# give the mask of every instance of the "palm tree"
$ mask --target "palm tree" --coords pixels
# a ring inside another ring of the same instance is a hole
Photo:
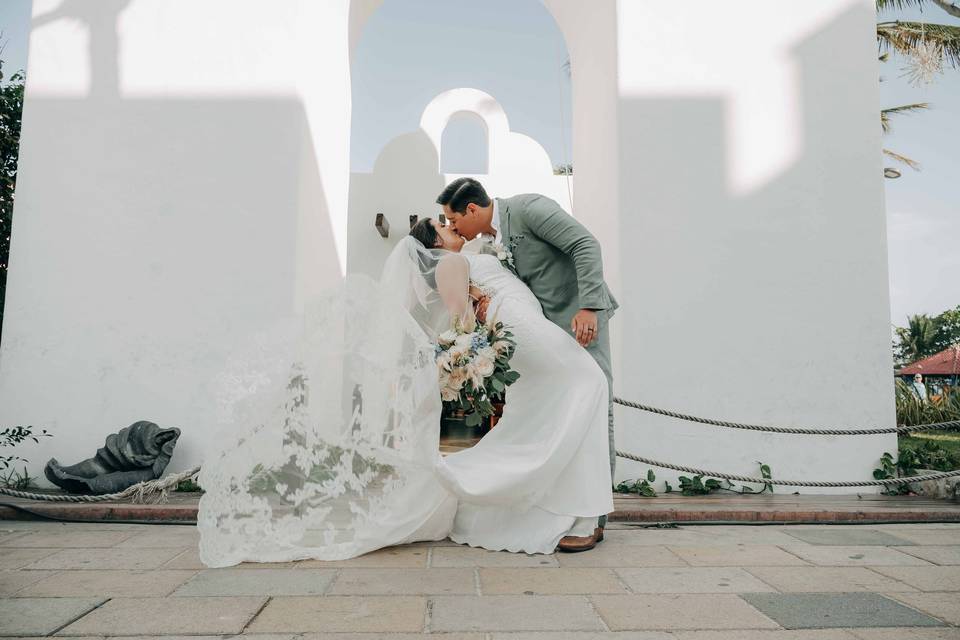
[[[915,103],[912,104],[889,108],[881,110],[881,127],[884,134],[891,132],[890,116],[900,115],[930,108],[928,103]],[[884,155],[915,170],[920,170],[919,162],[883,147],[882,151]]]
[[[898,357],[902,363],[912,363],[937,352],[936,343],[938,335],[937,326],[933,319],[924,314],[908,316],[908,327],[896,327],[896,333],[899,343],[896,347]]]
[[[911,61],[910,75],[914,81],[928,81],[947,64],[954,69],[960,68],[960,26],[910,21],[893,20],[877,22],[877,41],[881,54],[879,60],[885,63],[891,52],[899,53]],[[911,7],[924,8],[931,3],[952,16],[960,18],[960,0],[876,0],[877,13]],[[928,103],[916,103],[881,110],[881,124],[884,134],[890,131],[890,116],[910,113],[930,107]],[[914,160],[888,149],[883,149],[884,155],[915,170],[919,170],[919,164]],[[895,176],[900,174],[896,170],[887,169]]]

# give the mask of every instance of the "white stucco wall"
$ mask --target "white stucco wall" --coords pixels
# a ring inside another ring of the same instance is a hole
[[[884,206],[882,198],[873,2],[866,0],[817,0],[800,4],[751,0],[722,4],[705,1],[669,3],[618,1],[620,297],[625,303],[617,321],[623,336],[617,392],[651,404],[709,417],[764,424],[813,427],[894,424],[890,347]],[[760,435],[620,411],[619,446],[653,458],[724,471],[758,474],[758,459],[771,465],[775,478],[869,479],[883,451],[896,452],[896,436],[826,437]],[[618,475],[636,477],[646,467],[621,460]],[[678,475],[658,470],[658,480]]]
[[[250,333],[266,326],[308,294],[340,279],[345,264],[350,102],[348,51],[348,2],[229,0],[75,0],[62,3],[35,1],[18,184],[0,366],[0,425],[30,424],[50,430],[54,437],[22,449],[36,474],[49,456],[68,464],[93,454],[105,435],[142,418],[184,430],[170,469],[183,469],[199,463],[204,446],[215,430],[214,399],[207,385]]]
[[[378,0],[161,0],[36,2],[0,371],[0,424],[35,424],[55,436],[23,451],[35,474],[50,455],[69,463],[91,454],[106,434],[141,418],[184,429],[171,470],[196,465],[215,420],[207,383],[246,334],[269,323],[308,294],[340,279],[354,238],[353,217],[348,220],[350,85],[349,51]],[[544,0],[567,39],[573,74],[574,213],[601,238],[607,278],[623,306],[613,323],[616,392],[652,404],[720,418],[803,426],[893,424],[884,215],[881,189],[873,12],[871,0],[817,0],[797,5],[750,0],[719,6],[706,0],[670,4],[645,0]],[[651,457],[736,472],[755,472],[757,459],[769,463],[778,477],[867,478],[883,450],[895,451],[895,437],[809,438],[737,433],[618,410],[618,445]],[[621,460],[617,479],[638,476],[645,468]],[[356,229],[376,241],[370,211]],[[435,193],[443,178],[423,178],[422,192]],[[421,136],[418,143],[429,157],[432,142]]]

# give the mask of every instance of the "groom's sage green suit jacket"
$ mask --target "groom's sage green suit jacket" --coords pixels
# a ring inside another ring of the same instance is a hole
[[[573,317],[581,308],[597,311],[599,336],[586,348],[607,376],[609,388],[608,424],[609,434],[611,481],[613,477],[616,457],[614,444],[612,374],[608,320],[619,306],[604,280],[600,244],[586,228],[566,212],[556,201],[539,194],[522,194],[507,198],[497,198],[501,239],[501,244],[512,253],[515,272],[540,301],[545,317],[572,335],[571,325]]]
[[[541,303],[545,316],[559,326],[569,332],[573,316],[581,309],[605,311],[608,318],[619,306],[604,280],[600,245],[594,236],[552,199],[538,194],[522,194],[507,198],[497,198],[499,208],[501,243],[513,254],[514,268],[518,276],[531,290]]]

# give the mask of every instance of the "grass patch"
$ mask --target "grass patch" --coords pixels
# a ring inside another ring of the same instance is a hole
[[[909,460],[910,467],[933,469],[940,471],[949,471],[960,469],[960,432],[953,430],[936,430],[900,436],[898,444],[900,460]]]
[[[933,442],[945,449],[960,453],[960,431],[950,430],[933,430],[907,435],[902,435],[899,440],[901,445],[914,446],[918,446],[928,442]]]

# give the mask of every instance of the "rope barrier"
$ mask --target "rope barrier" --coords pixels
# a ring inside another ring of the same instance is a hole
[[[814,487],[845,487],[868,486],[881,486],[889,484],[902,484],[960,476],[960,470],[917,476],[866,481],[848,481],[828,482],[781,480],[754,477],[724,473],[662,462],[617,450],[616,456],[658,467],[691,473],[696,475],[707,476],[750,483],[797,486]]]
[[[614,402],[623,406],[665,416],[707,425],[768,432],[813,435],[838,435],[842,436],[861,435],[873,435],[893,433],[903,433],[960,427],[960,420],[955,420],[938,423],[910,426],[901,426],[890,428],[856,429],[811,429],[776,427],[724,421],[699,417],[667,410],[661,409],[615,397]]]
[[[50,494],[29,492],[0,487],[0,494],[32,500],[80,503],[91,503],[111,501],[120,501],[130,498],[135,503],[159,503],[166,502],[169,490],[185,480],[194,478],[200,470],[200,466],[187,471],[168,475],[162,478],[135,484],[120,492],[110,494],[92,495]]]
[[[185,480],[194,478],[200,472],[200,466],[187,471],[169,475],[160,479],[139,483],[117,493],[98,495],[49,494],[29,492],[0,487],[0,494],[32,500],[83,503],[119,501],[129,498],[135,503],[166,502],[169,490]],[[704,418],[657,408],[615,397],[614,402],[623,406],[665,416],[708,425],[767,432],[813,435],[875,435],[960,427],[960,420],[922,425],[872,429],[810,429],[775,427],[731,422]],[[960,476],[960,470],[917,476],[864,481],[849,481],[829,482],[770,479],[724,473],[659,461],[617,450],[616,456],[657,467],[723,479],[762,484],[814,487],[836,487],[881,486],[892,484],[902,484]]]

